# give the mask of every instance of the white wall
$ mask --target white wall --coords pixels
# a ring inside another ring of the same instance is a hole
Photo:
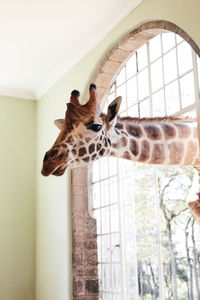
[[[33,101],[22,100],[5,97],[0,97],[0,135],[1,139],[0,154],[0,250],[0,300],[31,300],[35,299],[34,295],[35,289],[35,144],[36,140],[35,131],[36,103]]]
[[[129,31],[148,21],[161,19],[173,22],[188,33],[193,40],[200,46],[200,33],[199,35],[200,21],[199,15],[200,7],[200,0],[145,0],[117,26],[86,56],[52,88],[39,100],[37,110],[37,249],[36,253],[37,257],[36,274],[36,300],[71,300],[72,298],[70,261],[71,263],[71,237],[70,218],[71,214],[70,207],[70,197],[68,188],[66,188],[67,177],[65,176],[58,178],[52,176],[44,178],[40,175],[40,171],[44,154],[52,145],[58,133],[53,124],[53,119],[64,117],[66,100],[69,99],[70,93],[73,89],[78,89],[83,93],[88,88],[89,82],[93,80],[95,74],[102,59],[109,49],[123,36]]]

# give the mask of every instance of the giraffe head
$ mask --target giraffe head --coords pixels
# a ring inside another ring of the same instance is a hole
[[[87,103],[83,105],[80,105],[79,100],[80,93],[76,90],[72,91],[70,101],[67,105],[67,110],[65,115],[65,119],[54,120],[55,125],[61,130],[54,144],[50,150],[46,152],[43,162],[42,175],[47,176],[51,174],[58,176],[61,176],[65,171],[67,167],[71,168],[85,165],[103,156],[109,156],[111,149],[111,141],[110,134],[114,125],[115,124],[121,101],[121,97],[116,98],[109,106],[107,114],[103,114],[99,109],[97,103],[96,86],[93,84],[90,85],[90,97]]]

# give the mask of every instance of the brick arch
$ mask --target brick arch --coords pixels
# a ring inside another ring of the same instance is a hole
[[[148,41],[157,35],[163,32],[173,32],[179,35],[190,44],[190,45],[200,57],[200,50],[198,46],[190,36],[182,29],[175,24],[168,21],[151,21],[153,22],[148,22],[131,31],[127,34],[108,52],[99,69],[99,71],[94,81],[98,87],[98,101],[101,102],[101,106],[103,106],[107,97],[110,88],[122,68],[132,54],[140,47]]]

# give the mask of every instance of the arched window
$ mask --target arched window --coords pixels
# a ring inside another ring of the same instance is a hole
[[[193,178],[193,171],[190,167],[156,166],[133,163],[125,160],[112,158],[103,158],[93,164],[92,174],[93,202],[92,212],[97,221],[99,276],[100,299],[108,300],[165,299],[198,299],[200,295],[200,230],[193,220],[187,207],[186,200]],[[200,82],[198,74],[200,67],[199,59],[188,43],[174,33],[167,32],[156,36],[137,50],[123,67],[109,93],[108,103],[120,94],[123,98],[120,115],[147,117],[184,114],[196,116],[199,98]]]

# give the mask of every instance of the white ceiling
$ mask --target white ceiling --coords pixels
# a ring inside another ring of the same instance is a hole
[[[143,0],[70,0],[0,0],[0,95],[6,95],[29,99],[36,99],[42,96],[59,78],[79,61],[83,57],[121,20],[134,8]]]

